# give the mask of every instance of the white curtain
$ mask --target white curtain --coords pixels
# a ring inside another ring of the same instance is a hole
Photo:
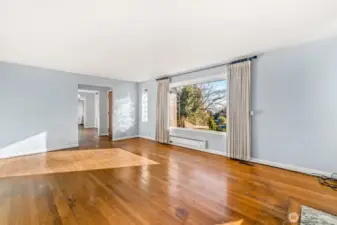
[[[157,101],[156,128],[156,141],[160,142],[161,143],[168,143],[169,141],[169,125],[168,121],[169,117],[168,118],[169,106],[168,96],[169,94],[169,79],[165,79],[163,80],[159,80],[158,82],[157,95]]]
[[[228,156],[231,158],[243,160],[249,160],[251,157],[251,114],[250,116],[251,108],[251,61],[246,61],[239,63],[229,65],[228,70],[228,101],[227,130],[227,148]]]

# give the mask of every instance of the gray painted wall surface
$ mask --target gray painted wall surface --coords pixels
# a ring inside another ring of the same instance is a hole
[[[63,148],[67,146],[73,146],[78,144],[77,113],[77,97],[79,84],[109,87],[114,91],[113,102],[114,100],[114,111],[113,120],[116,125],[113,132],[114,138],[118,138],[137,135],[138,129],[136,108],[137,104],[137,84],[133,82],[128,82],[84,75],[63,72],[15,64],[0,62],[0,101],[2,106],[0,119],[0,123],[6,130],[5,135],[0,135],[0,157],[12,156]],[[126,125],[119,121],[127,121]],[[24,148],[19,144],[24,142]]]
[[[267,53],[259,57],[253,64],[253,105],[255,113],[252,123],[253,133],[253,157],[260,159],[330,172],[337,172],[337,98],[337,39],[336,38]]]

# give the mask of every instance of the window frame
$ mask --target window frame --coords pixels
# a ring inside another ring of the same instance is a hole
[[[142,108],[141,115],[142,120],[141,118],[141,120],[143,123],[147,123],[149,119],[149,114],[148,116],[149,108],[149,97],[148,90],[149,89],[145,88],[142,90],[141,101]],[[146,105],[145,107],[144,97],[146,94]],[[143,114],[146,112],[146,115]]]
[[[170,92],[172,88],[180,87],[182,86],[198,84],[226,80],[228,81],[227,73],[225,72],[223,73],[217,74],[209,76],[198,77],[175,82],[171,82],[169,85],[169,92]],[[190,128],[177,127],[173,127],[169,125],[169,130],[171,134],[171,131],[184,131],[200,133],[209,134],[215,135],[226,136],[227,132],[210,130],[202,130]],[[168,111],[171,112],[170,108],[171,106],[169,102],[169,107]],[[226,104],[226,110],[228,106]],[[169,119],[170,117],[170,113],[169,115]]]

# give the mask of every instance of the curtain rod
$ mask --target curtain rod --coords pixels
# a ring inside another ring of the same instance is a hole
[[[167,76],[156,79],[156,81],[161,80],[168,79],[179,76],[195,72],[201,71],[218,67],[226,65],[229,65],[238,63],[251,60],[257,58],[256,54],[255,56],[248,57],[241,59],[230,62],[224,63],[219,64],[207,67],[201,68],[196,69],[184,72],[178,73],[174,75],[170,76]]]

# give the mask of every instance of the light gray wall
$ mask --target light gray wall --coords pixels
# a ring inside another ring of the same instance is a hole
[[[113,99],[114,103],[114,121],[128,121],[128,123],[122,127],[114,127],[113,136],[118,138],[138,135],[138,129],[136,108],[137,104],[137,84],[133,82],[128,82],[84,75],[63,72],[9,63],[0,62],[0,101],[2,106],[0,113],[0,123],[5,130],[5,135],[0,135],[0,157],[12,156],[63,148],[65,147],[78,145],[77,112],[77,104],[78,84],[101,86],[109,87],[114,91],[114,95]],[[124,114],[119,111],[125,112]]]
[[[253,64],[253,108],[256,113],[253,117],[253,157],[260,159],[330,172],[337,172],[337,104],[336,100],[337,94],[337,39],[336,38],[267,53],[259,57]]]

